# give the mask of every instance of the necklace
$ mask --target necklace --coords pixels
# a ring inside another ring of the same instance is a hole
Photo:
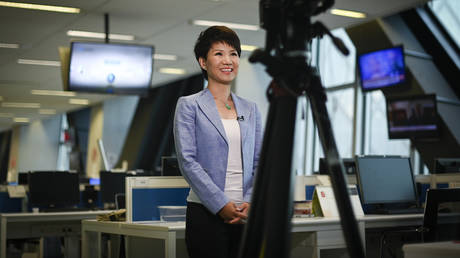
[[[226,102],[222,100],[218,99],[225,105],[225,109],[226,108],[229,110],[231,110],[231,106]]]

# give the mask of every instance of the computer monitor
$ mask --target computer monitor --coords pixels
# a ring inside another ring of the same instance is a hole
[[[362,54],[358,56],[358,64],[360,73],[361,85],[363,91],[368,91],[397,86],[406,82],[406,73],[404,57],[404,51],[402,46],[395,46],[397,47],[388,48]]]
[[[351,175],[356,174],[356,169],[355,160],[351,158],[343,158],[342,160],[344,165],[346,174]],[[325,158],[320,158],[319,163],[319,174],[324,175],[329,175],[327,164]]]
[[[410,138],[414,139],[431,138],[436,138],[439,134],[439,124],[437,112],[436,97],[433,93],[428,95],[417,95],[398,97],[390,97],[386,99],[388,128],[388,134],[390,139],[395,139]]]
[[[363,205],[367,205],[368,210],[371,214],[375,211],[379,212],[385,212],[393,208],[403,208],[413,206],[417,206],[417,196],[415,184],[409,157],[396,156],[356,156],[357,176],[360,193],[361,201]]]
[[[437,174],[438,173],[460,173],[460,158],[439,158],[435,159],[435,164],[433,173]]]
[[[162,167],[161,174],[163,176],[182,176],[181,171],[180,171],[178,162],[177,157],[162,157],[161,166]]]
[[[115,205],[115,195],[119,193],[125,193],[125,183],[126,173],[121,172],[100,171],[100,185],[101,199],[102,203],[107,203]]]
[[[35,171],[28,174],[29,195],[29,202],[31,207],[46,208],[44,209],[53,208],[67,208],[74,207],[80,203],[79,177],[77,173],[62,171]]]

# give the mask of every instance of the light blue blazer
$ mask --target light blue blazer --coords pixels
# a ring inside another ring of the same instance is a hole
[[[174,134],[176,151],[180,169],[185,179],[202,202],[214,215],[230,201],[224,193],[229,148],[225,131],[212,94],[207,88],[195,94],[179,98],[176,108],[174,120]],[[250,201],[253,185],[253,180],[258,163],[262,139],[261,115],[255,103],[246,100],[231,93],[238,117],[244,117],[244,121],[239,121],[242,145],[243,179],[243,196],[245,203]]]

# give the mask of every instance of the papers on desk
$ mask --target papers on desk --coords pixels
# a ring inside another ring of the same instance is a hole
[[[10,198],[24,198],[26,195],[26,191],[24,186],[22,185],[8,185],[7,188],[8,194]]]
[[[316,186],[315,191],[313,197],[313,201],[312,208],[314,216],[334,217],[338,217],[339,215],[333,190],[331,186]],[[356,187],[355,185],[348,185],[349,190],[350,198],[353,209],[355,216],[364,216],[363,210],[360,202]]]

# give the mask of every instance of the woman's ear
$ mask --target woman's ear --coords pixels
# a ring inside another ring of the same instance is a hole
[[[206,65],[206,61],[203,57],[199,57],[198,62],[199,60],[200,67],[205,70],[207,70]]]

